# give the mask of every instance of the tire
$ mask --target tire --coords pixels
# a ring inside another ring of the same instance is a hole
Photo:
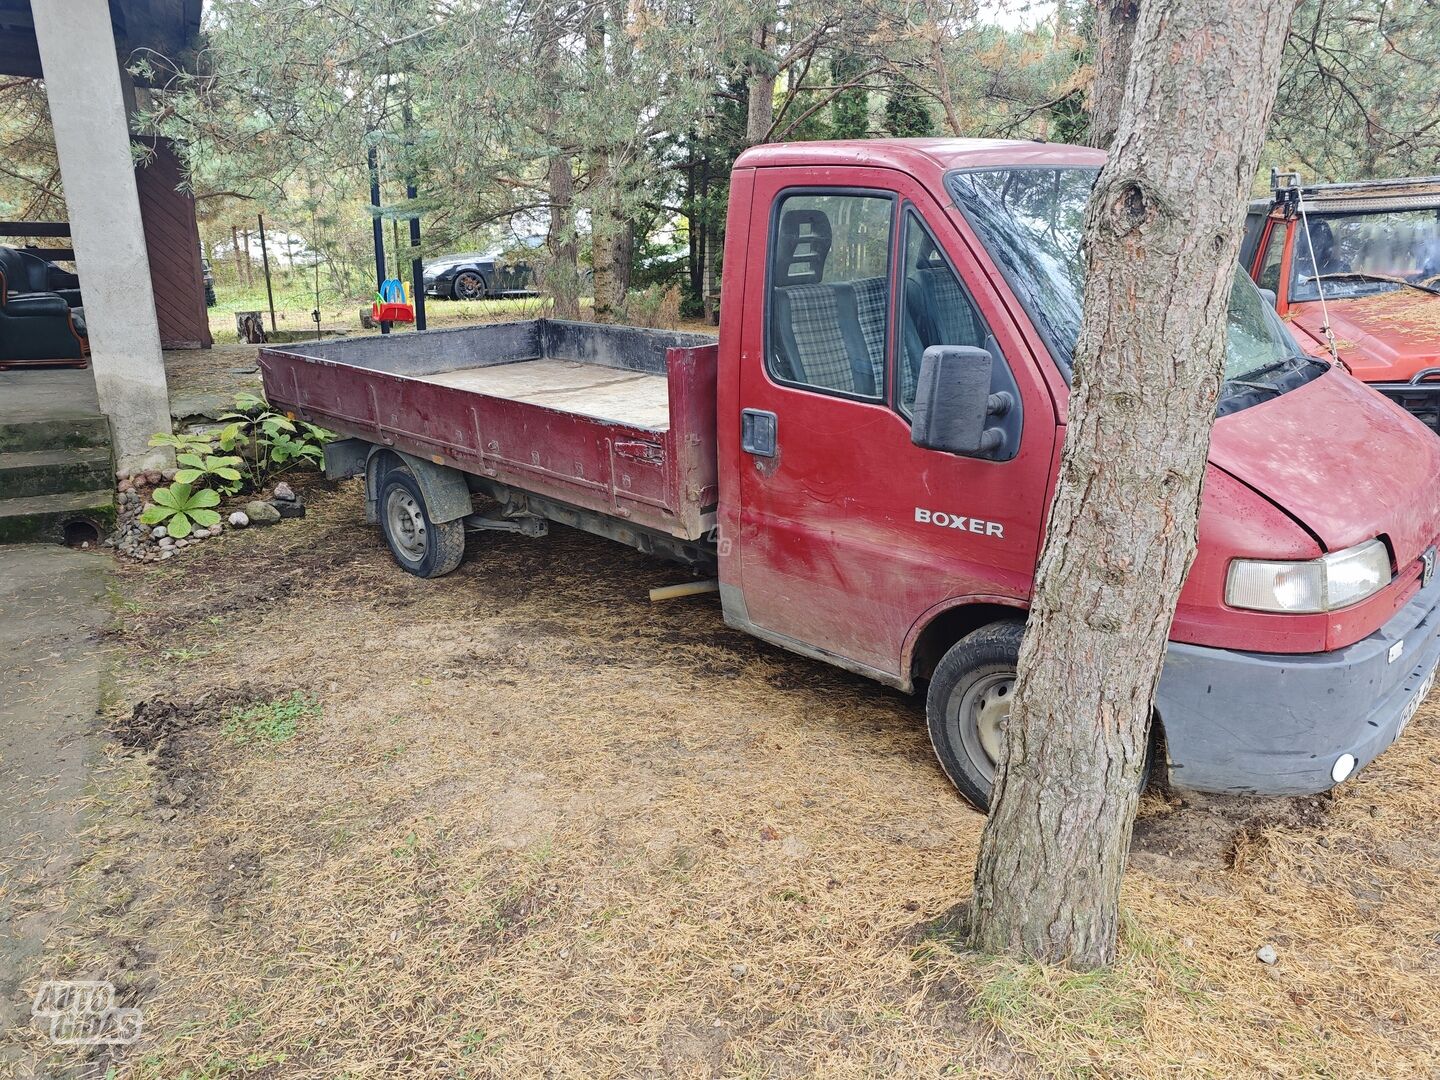
[[[451,293],[454,300],[477,300],[484,299],[488,292],[487,283],[483,275],[476,271],[466,270],[457,274],[451,285]]]
[[[464,555],[465,532],[463,522],[458,520],[437,524],[430,519],[421,490],[412,472],[403,465],[396,465],[381,476],[376,506],[383,534],[396,562],[404,571],[423,578],[435,578],[450,573],[459,565]]]
[[[1019,649],[1024,627],[1020,622],[992,623],[964,637],[947,651],[935,669],[927,694],[926,715],[931,742],[941,767],[963,797],[981,812],[988,809],[1003,732],[1018,665]]]
[[[934,750],[945,774],[968,802],[982,812],[988,811],[998,759],[1003,743],[1003,726],[1009,712],[1009,699],[1013,694],[1024,624],[1007,620],[987,625],[964,637],[945,653],[935,670],[928,689],[926,705],[927,725]],[[1155,757],[1158,721],[1153,721],[1140,781],[1141,791],[1148,785]]]

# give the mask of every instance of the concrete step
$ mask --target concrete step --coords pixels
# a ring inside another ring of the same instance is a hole
[[[4,499],[0,499],[0,543],[78,542],[87,539],[92,545],[103,540],[114,531],[116,513],[113,490],[108,486],[102,490],[74,491]]]
[[[95,447],[107,447],[111,444],[108,420],[102,415],[77,415],[66,417],[16,418],[0,421],[0,453]]]
[[[91,447],[0,452],[0,500],[68,492],[106,490],[114,481],[109,447]]]

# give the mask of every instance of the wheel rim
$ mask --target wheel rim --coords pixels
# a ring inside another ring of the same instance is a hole
[[[423,513],[417,501],[403,488],[393,487],[387,495],[385,508],[388,533],[399,555],[409,562],[418,563],[425,558],[427,543],[427,532]]]
[[[993,782],[1003,746],[1004,727],[1009,715],[1015,680],[1014,671],[1000,671],[981,676],[961,695],[953,695],[947,709],[947,724],[977,769],[988,781]]]
[[[472,273],[466,273],[458,276],[455,282],[455,288],[460,297],[467,300],[477,299],[483,296],[484,290],[483,283],[478,276]]]

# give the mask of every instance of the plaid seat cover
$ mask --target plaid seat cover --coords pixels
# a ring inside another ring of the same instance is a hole
[[[874,387],[882,394],[886,383],[884,372],[889,291],[887,278],[879,277],[854,280],[848,284],[854,295],[856,314],[860,331],[874,375]]]
[[[842,331],[840,306],[836,286],[816,284],[790,286],[783,289],[789,320],[789,325],[802,370],[798,375],[805,383],[846,392],[855,392],[855,383],[851,357]]]

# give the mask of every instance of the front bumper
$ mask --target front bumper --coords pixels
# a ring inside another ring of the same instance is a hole
[[[1379,630],[1351,646],[1330,653],[1289,655],[1248,653],[1170,643],[1157,696],[1157,710],[1164,728],[1170,780],[1173,786],[1211,792],[1274,795],[1311,794],[1335,786],[1330,772],[1340,754],[1352,754],[1361,769],[1393,743],[1413,712],[1414,699],[1440,660],[1440,578],[1440,574]]]

